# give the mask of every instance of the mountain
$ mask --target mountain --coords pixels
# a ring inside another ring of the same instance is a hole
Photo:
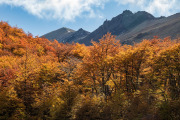
[[[113,18],[109,21],[107,20],[98,28],[86,37],[78,42],[82,43],[86,43],[84,44],[89,45],[91,44],[91,40],[96,41],[98,41],[102,36],[108,32],[109,32],[116,36],[129,31],[133,28],[142,23],[145,21],[151,20],[155,19],[155,17],[148,13],[144,11],[141,11],[133,14],[131,11],[127,10],[126,9],[123,13]]]
[[[44,35],[43,36],[48,39],[51,40],[55,39],[59,41],[64,43],[69,42],[67,43],[77,42],[82,43],[86,45],[91,45],[91,40],[96,41],[97,41],[104,35],[108,32],[109,32],[113,35],[118,36],[115,38],[120,40],[122,44],[131,44],[131,45],[135,42],[139,42],[143,40],[144,39],[151,39],[155,36],[159,36],[160,38],[164,38],[168,36],[169,36],[173,39],[175,39],[179,34],[180,36],[180,13],[178,13],[168,17],[155,17],[149,13],[144,11],[141,11],[134,13],[128,10],[124,10],[123,13],[109,20],[104,21],[104,23],[94,31],[91,33],[82,29],[82,28],[77,31],[67,28],[62,28]]]
[[[73,30],[72,29],[63,27],[64,28],[61,28],[57,30],[53,31],[42,36],[40,37],[44,37],[50,40],[54,40],[55,38],[58,42],[67,43],[78,42],[79,39],[82,39],[86,36],[90,34],[89,32],[84,30],[81,28],[77,31]]]
[[[79,42],[79,40],[84,38],[85,37],[91,33],[87,31],[86,31],[81,28],[79,30],[74,32],[70,35],[67,37],[66,38],[65,42],[71,43],[74,42]]]
[[[75,32],[74,30],[68,28],[62,27],[64,28],[61,28],[57,30],[53,31],[42,36],[40,37],[44,37],[50,40],[54,40],[55,39],[59,41],[60,42],[64,42],[66,38]]]
[[[135,27],[129,31],[125,33],[123,33],[117,36],[117,39],[120,39],[122,44],[131,44],[140,42],[144,39],[151,39],[154,37],[152,36],[157,36],[162,39],[168,36],[169,36],[173,39],[177,38],[180,33],[180,13],[178,13],[168,17],[162,17],[151,20],[146,21],[139,25]]]

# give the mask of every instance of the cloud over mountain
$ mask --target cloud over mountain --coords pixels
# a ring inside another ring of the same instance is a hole
[[[180,1],[178,0],[114,0],[117,2],[121,5],[129,5],[132,9],[132,7],[136,9],[143,10],[144,10],[152,14],[155,14],[159,16],[164,15],[168,16],[176,12],[180,12]]]
[[[103,4],[108,0],[0,0],[0,4],[7,4],[13,6],[21,7],[23,8],[31,14],[32,14],[41,18],[56,19],[68,21],[73,20],[74,18],[83,14],[88,14],[89,17],[91,17],[95,15],[93,7],[94,8],[99,7],[103,7]]]
[[[62,20],[67,21],[71,21],[78,17],[82,16],[89,17],[93,17],[98,18],[96,17],[102,18],[102,13],[100,16],[99,13],[99,9],[103,9],[104,4],[105,5],[109,3],[107,2],[113,2],[110,0],[0,0],[0,5],[6,4],[12,6],[21,7],[27,11],[31,14],[37,16],[41,18],[52,19]],[[128,10],[129,9],[133,9],[135,11],[144,10],[152,14],[156,14],[158,16],[165,15],[167,16],[173,13],[178,12],[180,11],[180,1],[178,0],[114,0],[112,1],[118,2],[120,7],[122,7],[125,5],[129,6]]]

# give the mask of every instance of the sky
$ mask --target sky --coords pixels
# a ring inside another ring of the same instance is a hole
[[[65,27],[70,28],[74,30],[79,30],[77,29],[82,28],[90,32],[94,31],[96,29],[101,25],[102,25],[105,20],[110,20],[114,17],[120,14],[125,10],[130,10],[134,13],[138,11],[145,11],[150,13],[156,17],[165,16],[169,16],[176,13],[180,13],[180,0],[0,0],[0,20],[7,22],[12,26],[22,28],[26,33],[30,32],[35,36],[40,36],[47,33],[60,28]]]

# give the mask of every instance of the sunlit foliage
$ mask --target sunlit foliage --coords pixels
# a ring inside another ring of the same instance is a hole
[[[119,119],[128,120],[153,120],[179,120],[180,118],[180,47],[179,38],[173,40],[169,37],[162,39],[155,37],[150,40],[144,40],[140,43],[137,43],[132,46],[126,45],[121,45],[119,40],[116,40],[114,36],[109,33],[105,35],[97,42],[92,41],[92,46],[87,46],[78,43],[68,44],[58,43],[58,40],[50,41],[44,38],[34,37],[31,33],[26,34],[23,30],[16,27],[11,27],[5,22],[0,22],[0,119],[6,120],[115,120]]]

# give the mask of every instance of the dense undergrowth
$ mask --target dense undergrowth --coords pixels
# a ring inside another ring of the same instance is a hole
[[[71,44],[63,44],[56,41],[49,41],[44,38],[34,37],[30,34],[25,34],[22,29],[10,26],[5,22],[0,22],[0,119],[3,120],[179,120],[180,118],[180,39],[171,40],[170,37],[163,39],[156,37],[150,40],[144,40],[140,43],[131,46],[127,45],[122,45],[116,40],[114,36],[108,33],[100,39],[98,43],[92,41],[93,46],[86,46],[82,44],[75,43]]]

